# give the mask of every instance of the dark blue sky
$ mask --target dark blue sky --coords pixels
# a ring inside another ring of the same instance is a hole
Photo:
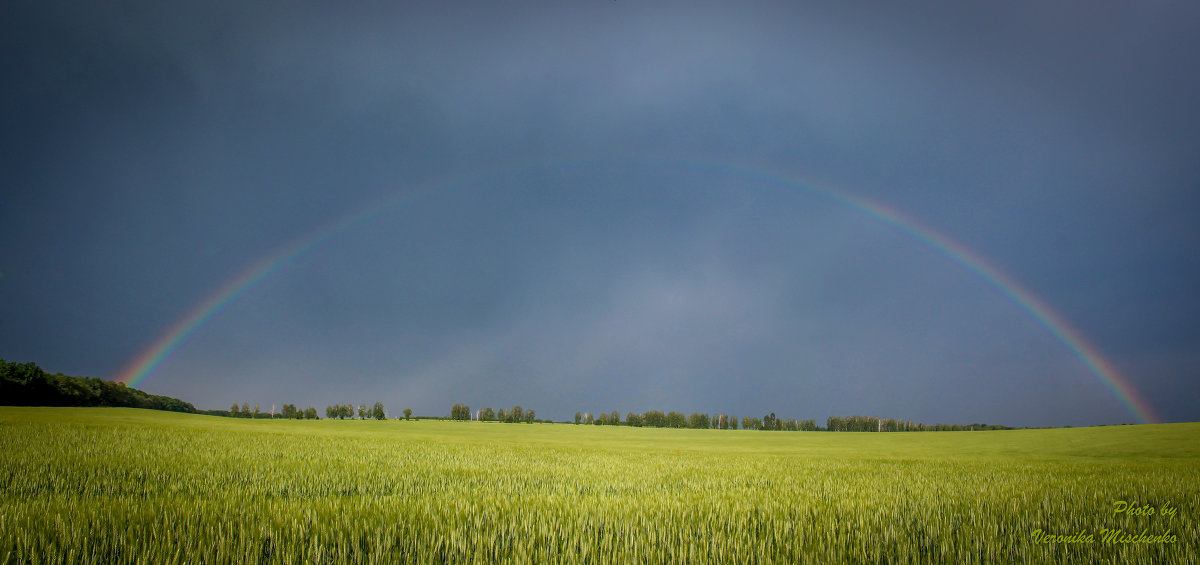
[[[238,402],[310,405],[376,401],[425,414],[446,414],[451,404],[534,407],[542,417],[652,409],[816,418],[861,413],[930,422],[1074,425],[1132,422],[1133,417],[1072,352],[1032,317],[977,276],[892,226],[805,190],[714,167],[717,162],[818,181],[897,209],[988,259],[1059,313],[1105,356],[1167,421],[1200,420],[1200,60],[1200,8],[1191,3],[889,3],[831,3],[802,9],[789,2],[410,2],[353,7],[243,2],[206,3],[16,2],[0,27],[0,357],[70,374],[111,378],[195,306],[264,256],[386,196],[475,174],[478,182],[411,199],[333,235],[242,294],[185,340],[140,386],[212,409]]]

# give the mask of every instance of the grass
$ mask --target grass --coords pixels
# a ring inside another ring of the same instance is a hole
[[[835,563],[982,563],[1001,562],[1200,563],[1200,424],[977,432],[849,433],[639,429],[591,426],[430,421],[290,421],[244,420],[128,409],[1,408],[0,415],[0,563],[526,563]],[[1176,543],[1103,543],[1101,528],[1174,535]],[[1117,500],[1177,509],[1175,517],[1113,514]],[[1092,533],[1095,543],[1033,543],[1038,529],[1051,534]]]

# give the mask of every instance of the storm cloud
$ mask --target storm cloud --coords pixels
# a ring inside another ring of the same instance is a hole
[[[1200,222],[1200,138],[1197,6],[1167,2],[1067,4],[845,3],[804,7],[785,2],[436,2],[346,7],[317,3],[18,3],[3,26],[0,165],[0,356],[57,372],[111,378],[208,296],[261,259],[347,215],[422,186],[426,191],[334,233],[251,287],[189,335],[141,385],[212,409],[238,402],[314,404],[375,402],[437,416],[454,404],[535,407],[540,417],[566,419],[575,412],[675,410],[813,418],[860,413],[929,422],[1073,425],[1132,422],[1135,416],[1052,332],[962,264],[870,214],[822,195],[829,187],[896,209],[990,261],[1051,307],[1095,346],[1166,421],[1197,420],[1200,395]]]

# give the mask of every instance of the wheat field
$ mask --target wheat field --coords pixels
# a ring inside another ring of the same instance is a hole
[[[0,563],[627,563],[1200,563],[1200,424],[974,432],[853,433],[654,429],[591,426],[433,421],[245,420],[129,409],[0,407]]]

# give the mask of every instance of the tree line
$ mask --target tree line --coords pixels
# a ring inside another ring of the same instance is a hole
[[[858,416],[842,417],[829,417],[825,427],[819,426],[814,419],[801,420],[777,417],[773,412],[760,417],[737,417],[722,413],[707,414],[697,413],[664,412],[653,410],[642,413],[628,412],[623,421],[619,412],[603,413],[596,415],[584,412],[575,412],[574,423],[588,425],[622,425],[636,427],[683,428],[694,429],[739,429],[781,431],[829,431],[888,432],[911,431],[971,431],[1013,429],[1005,426],[974,423],[969,425],[925,424],[887,418]]]
[[[0,359],[0,405],[31,406],[100,406],[141,408],[248,418],[318,419],[317,409],[311,406],[301,409],[292,404],[286,404],[277,416],[273,409],[266,413],[256,404],[252,409],[248,403],[235,404],[228,410],[197,410],[192,404],[176,398],[149,394],[121,383],[99,379],[48,373],[32,362],[18,363]],[[701,429],[744,429],[790,431],[847,431],[870,432],[1003,430],[1011,427],[983,424],[928,424],[870,416],[829,417],[824,427],[818,426],[814,420],[797,420],[777,417],[773,412],[760,417],[737,417],[722,413],[713,414],[652,411],[640,413],[627,412],[623,420],[619,412],[593,414],[576,412],[574,422],[578,424]],[[449,419],[521,423],[548,422],[536,418],[535,410],[515,406],[509,409],[485,407],[474,412],[466,404],[454,404]],[[327,406],[325,417],[331,419],[386,419],[386,412],[381,401],[372,406],[343,404]],[[404,419],[411,418],[412,409],[404,409]]]
[[[265,419],[318,419],[316,408],[311,406],[301,409],[293,404],[284,404],[280,412],[276,412],[273,405],[270,411],[262,410],[257,403],[251,408],[248,403],[244,403],[240,406],[235,402],[229,410],[209,410],[203,412],[212,415],[240,418]]]
[[[366,404],[359,404],[357,411],[358,418],[364,420],[369,419],[386,420],[386,412],[382,402],[376,402],[372,407],[368,408]],[[344,405],[332,405],[326,407],[326,417],[332,419],[341,419],[354,418],[355,414],[355,409],[353,405],[348,404]],[[406,420],[411,414],[410,409],[404,410]]]
[[[233,404],[229,410],[198,410],[191,403],[172,397],[153,395],[118,382],[86,377],[79,377],[47,372],[32,362],[18,363],[0,359],[0,405],[28,406],[128,407],[243,418],[319,419],[317,409],[311,405],[302,409],[293,404],[284,404],[280,412],[263,410],[257,403],[252,408],[249,403]],[[381,402],[376,402],[371,408],[362,403],[357,409],[359,419],[386,419],[386,412]],[[349,404],[326,407],[326,418],[353,418],[356,413],[355,407]],[[411,409],[404,409],[405,419],[411,416]]]
[[[722,413],[707,414],[703,413],[686,414],[673,411],[665,412],[653,410],[640,413],[628,412],[623,421],[619,412],[603,413],[596,415],[584,412],[575,412],[574,424],[603,425],[622,425],[636,427],[682,428],[693,429],[739,429],[739,421],[737,417]],[[752,419],[743,417],[741,427],[750,428]]]
[[[263,412],[257,404],[251,410],[248,403],[243,403],[240,408],[235,402],[229,411],[208,411],[210,412],[233,417],[256,418],[311,419],[320,419],[316,408],[311,406],[301,409],[292,404],[284,404],[281,411],[277,415],[272,408],[271,412]],[[377,402],[371,407],[361,403],[357,408],[351,404],[339,404],[327,406],[325,410],[325,419],[352,419],[356,418],[364,420],[368,419],[383,420],[387,419],[385,407],[382,402]],[[404,419],[410,419],[412,409],[404,409]]]
[[[537,420],[535,410],[531,408],[526,409],[518,405],[508,409],[501,408],[497,410],[489,407],[484,407],[473,413],[468,405],[462,404],[456,404],[451,407],[450,420],[468,420],[491,421],[510,423],[526,423],[543,422],[543,420]]]
[[[852,416],[847,418],[830,417],[827,422],[826,431],[856,431],[879,432],[918,431],[974,431],[1015,429],[1010,427],[978,423],[966,424],[937,424],[929,425],[922,423],[917,423],[889,418],[885,420],[877,417]]]
[[[245,418],[306,419],[319,419],[317,408],[309,406],[302,409],[293,404],[284,404],[280,412],[275,412],[274,406],[268,411],[262,410],[257,403],[251,408],[248,403],[238,404],[234,403],[229,410],[209,410],[200,412],[214,415]],[[382,402],[377,402],[369,408],[366,404],[360,404],[357,408],[351,404],[339,404],[327,406],[325,410],[325,419],[336,419],[370,419],[383,420],[387,419],[385,407]],[[404,418],[409,419],[412,413],[412,409],[404,409]]]
[[[18,363],[0,359],[0,404],[18,406],[50,406],[127,407],[194,413],[198,412],[192,404],[176,398],[149,394],[121,383],[94,378],[70,376],[54,373],[48,373],[32,362]]]

